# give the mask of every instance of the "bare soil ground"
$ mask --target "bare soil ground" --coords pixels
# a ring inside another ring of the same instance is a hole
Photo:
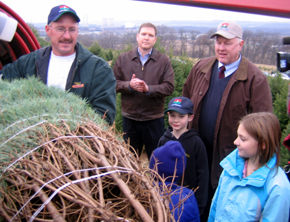
[[[261,64],[257,64],[255,65],[263,71],[270,71],[268,70],[272,71],[277,70],[277,67],[274,65],[269,65]]]
[[[140,160],[142,164],[145,168],[149,167],[149,161],[145,150],[143,148],[142,154],[141,152]]]

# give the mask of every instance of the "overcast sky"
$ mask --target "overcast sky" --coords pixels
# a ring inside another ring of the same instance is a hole
[[[227,20],[229,19],[239,21],[290,21],[290,19],[242,13],[200,8],[187,6],[180,6],[157,3],[143,2],[128,0],[50,0],[43,1],[41,0],[2,0],[2,2],[8,6],[14,11],[27,23],[38,23],[47,22],[47,17],[52,7],[62,4],[66,4],[74,9],[81,19],[81,23],[85,21],[89,23],[99,22],[104,18],[112,18],[117,21],[127,21],[132,22],[140,20],[157,21],[180,20],[190,20],[194,21],[203,20]]]

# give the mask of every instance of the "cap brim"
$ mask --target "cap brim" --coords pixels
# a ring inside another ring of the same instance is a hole
[[[185,111],[183,110],[176,109],[170,108],[164,111],[164,113],[167,113],[169,111],[174,111],[179,113],[183,115],[188,114],[183,112]]]
[[[236,37],[238,37],[228,32],[226,32],[221,30],[211,35],[210,39],[211,37],[211,39],[218,35],[228,39],[232,39]]]

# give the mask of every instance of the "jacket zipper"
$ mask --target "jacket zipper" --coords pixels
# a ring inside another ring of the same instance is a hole
[[[73,71],[71,80],[70,81],[69,88],[73,87],[72,86],[72,81],[73,81],[76,70],[78,68],[80,60],[77,62],[77,64]]]

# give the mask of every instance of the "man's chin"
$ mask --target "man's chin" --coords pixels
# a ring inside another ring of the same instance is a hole
[[[144,50],[148,50],[152,48],[150,45],[143,45],[140,47]]]
[[[225,65],[227,65],[228,61],[228,60],[224,58],[220,58],[218,59],[219,61],[220,62]]]
[[[68,56],[73,54],[75,52],[71,50],[64,50],[64,49],[60,51],[61,56]]]

